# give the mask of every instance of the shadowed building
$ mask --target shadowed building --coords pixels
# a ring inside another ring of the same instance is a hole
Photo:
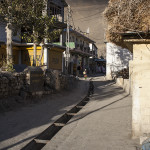
[[[36,66],[40,66],[39,65],[41,61],[41,65],[45,66],[45,68],[47,68],[57,70],[62,70],[62,55],[65,50],[65,47],[60,45],[56,45],[51,43],[53,41],[46,41],[44,44],[44,51],[42,51],[42,45],[37,45],[36,60]],[[23,64],[27,66],[32,66],[33,64],[33,55],[34,57],[33,50],[33,43],[31,42],[26,42],[24,39],[20,39],[18,34],[16,32],[16,36],[13,36],[12,42],[13,46],[13,61],[15,65],[21,65]],[[47,12],[48,16],[53,17],[55,18],[54,22],[54,26],[53,29],[61,29],[66,28],[66,24],[64,22],[64,8],[67,7],[67,4],[65,0],[49,0],[47,4]],[[2,22],[0,25],[0,33],[1,31],[0,38],[0,54],[1,62],[5,61],[6,57],[6,33],[5,31],[6,23]],[[22,33],[24,32],[22,29]]]

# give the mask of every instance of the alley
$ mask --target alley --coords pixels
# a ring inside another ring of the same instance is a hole
[[[136,145],[137,141],[131,139],[131,96],[128,95],[119,87],[112,81],[106,81],[103,75],[98,77],[93,77],[93,82],[95,86],[95,90],[94,94],[90,98],[90,102],[76,115],[68,122],[66,126],[61,129],[43,149],[46,150],[136,150]],[[72,91],[65,92],[62,94],[54,95],[46,99],[49,101],[33,105],[20,109],[16,111],[6,113],[0,115],[1,124],[0,133],[0,149],[5,149],[18,150],[24,146],[35,137],[50,125],[63,114],[74,106],[80,101],[81,101],[86,94],[88,89],[88,81],[90,78],[87,80],[81,79],[83,80],[79,81],[78,88]]]
[[[56,94],[50,95],[41,99],[37,104],[37,102],[23,107],[21,108],[15,109],[12,111],[7,112],[3,113],[0,114],[0,149],[5,150],[9,149],[12,150],[18,150],[24,146],[49,126],[63,114],[74,106],[84,98],[87,93],[88,87],[88,82],[83,80],[79,81],[78,86],[73,90],[63,91]]]
[[[94,83],[95,87],[95,94],[91,97],[91,101],[60,131],[43,149],[46,150],[136,150],[136,145],[137,141],[131,139],[131,96],[127,95],[122,89],[117,86],[111,81],[105,81],[103,76],[101,77],[97,77],[93,78]]]

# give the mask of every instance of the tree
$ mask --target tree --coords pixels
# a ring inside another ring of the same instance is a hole
[[[104,14],[105,17],[107,21],[108,25],[106,37],[107,37],[107,41],[109,41],[113,42],[117,44],[121,42],[122,44],[122,37],[120,34],[120,33],[127,32],[136,32],[138,33],[143,32],[147,34],[149,32],[150,28],[150,17],[149,4],[150,4],[149,0],[109,0],[109,4],[107,8],[105,9]]]
[[[50,40],[55,39],[60,32],[59,31],[54,29],[55,22],[55,18],[52,16],[48,16],[46,12],[47,12],[47,6],[48,0],[40,1],[42,0],[1,0],[0,7],[0,15],[3,20],[7,23],[6,31],[7,35],[7,62],[8,64],[12,62],[12,32],[17,31],[18,31],[18,29],[22,30],[24,32],[20,32],[20,36],[24,39],[29,42],[33,41],[34,45],[34,61],[33,65],[36,65],[36,45],[42,43],[40,42],[44,42],[44,38],[46,38]]]

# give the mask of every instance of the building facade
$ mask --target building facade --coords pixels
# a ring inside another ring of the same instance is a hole
[[[114,73],[115,74],[117,72],[129,67],[129,61],[132,60],[133,55],[129,50],[116,45],[112,43],[106,43],[106,76],[108,80],[111,80]]]
[[[54,44],[62,45],[66,47],[69,47],[69,54],[68,63],[69,61],[68,68],[69,66],[68,72],[69,74],[78,75],[80,73],[81,75],[84,69],[87,69],[88,73],[90,70],[90,58],[95,58],[97,55],[97,48],[94,41],[89,38],[83,34],[82,34],[79,32],[72,29],[69,30],[69,43],[66,43],[66,29],[65,29],[62,34],[63,39],[56,43]],[[63,63],[64,61],[63,69],[65,72],[65,65],[66,55],[64,51]]]
[[[52,44],[52,41],[45,40],[44,45],[44,50],[42,49],[42,45],[37,45],[36,56],[37,54],[36,61],[36,66],[39,66],[41,59],[41,65],[45,66],[46,69],[54,69],[63,71],[62,70],[62,62],[63,52],[65,51],[65,47],[64,46]],[[13,61],[15,65],[21,65],[32,66],[33,64],[33,52],[34,46],[33,48],[33,43],[28,43],[19,38],[19,36],[15,35],[14,34],[12,39],[13,49]],[[64,8],[67,7],[67,2],[66,4],[65,0],[48,0],[47,7],[47,14],[50,16],[54,16],[54,29],[61,29],[66,28],[66,24],[64,22]],[[6,23],[2,22],[0,24],[0,33],[1,31],[0,38],[0,56],[1,62],[0,66],[2,66],[2,62],[6,60],[6,28]]]
[[[149,138],[150,134],[150,100],[149,102],[150,94],[149,90],[150,88],[150,58],[150,33],[144,34],[146,33],[138,33],[133,32],[131,33],[126,33],[122,34],[124,39],[124,41],[129,48],[133,53],[133,59],[130,63],[129,67],[130,71],[130,83],[132,95],[132,136],[136,138],[146,139]],[[139,38],[139,34],[140,34],[140,36]]]

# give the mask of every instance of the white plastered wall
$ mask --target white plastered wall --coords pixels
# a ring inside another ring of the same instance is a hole
[[[107,79],[111,80],[112,78],[112,73],[116,72],[128,67],[129,65],[129,61],[132,60],[133,56],[131,52],[127,49],[123,48],[112,43],[107,43],[106,46],[106,62],[107,60],[106,65],[106,75]]]

